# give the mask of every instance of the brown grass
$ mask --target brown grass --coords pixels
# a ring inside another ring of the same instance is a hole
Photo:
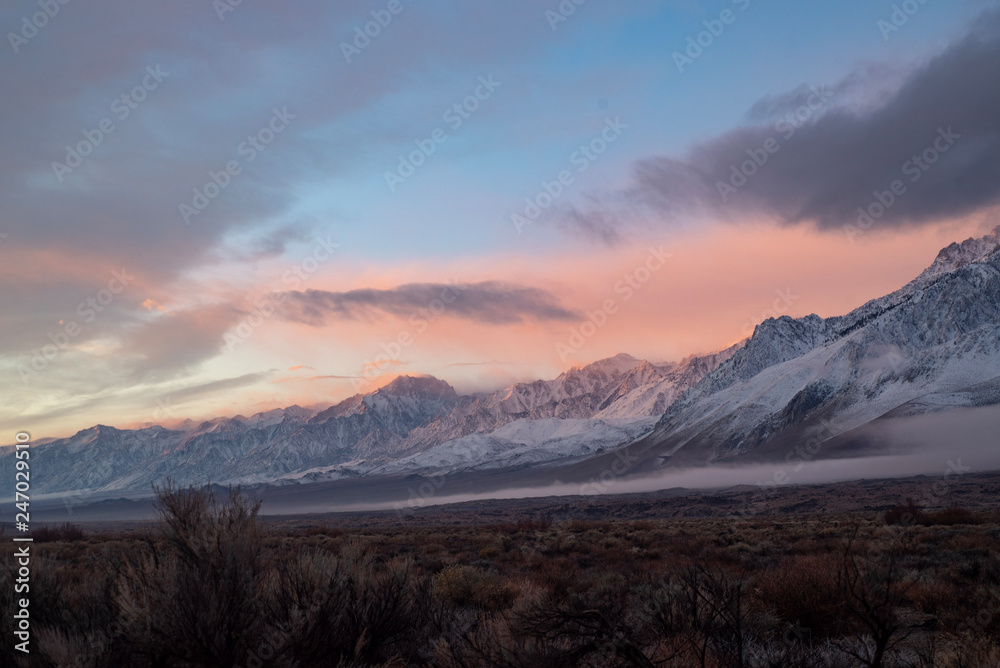
[[[345,529],[306,523],[295,529],[268,530],[257,521],[258,506],[237,491],[221,499],[200,491],[168,489],[159,492],[163,522],[150,534],[60,535],[34,548],[31,613],[37,642],[30,666],[344,666],[438,666],[457,668],[680,666],[995,666],[1000,652],[1000,525],[988,515],[934,511],[909,524],[863,515],[695,519],[622,521],[512,522],[508,524]],[[10,638],[13,595],[10,546],[2,546],[8,586],[0,587],[1,631]],[[0,665],[26,665],[6,642],[0,648]]]

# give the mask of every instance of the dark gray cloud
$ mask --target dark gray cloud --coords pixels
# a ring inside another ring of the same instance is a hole
[[[923,225],[943,218],[973,213],[1000,200],[1000,11],[981,14],[972,30],[937,56],[913,70],[898,84],[888,84],[885,68],[865,68],[830,88],[803,86],[784,94],[767,96],[752,107],[746,117],[753,123],[698,144],[682,157],[652,156],[634,164],[634,186],[599,203],[572,209],[565,215],[564,222],[590,237],[613,242],[625,221],[646,215],[676,223],[701,217],[733,220],[761,214],[788,224],[812,222],[824,229],[858,222],[858,207],[867,208],[897,180],[906,188],[877,220],[883,226]],[[768,139],[778,149],[754,165],[749,151],[761,159]]]
[[[578,315],[562,307],[554,296],[545,290],[492,281],[470,284],[412,283],[389,289],[362,289],[340,292],[314,290],[286,292],[275,296],[282,301],[282,314],[287,319],[318,326],[328,323],[332,319],[371,319],[384,314],[406,318],[451,317],[491,324],[514,324],[529,320],[575,320]]]
[[[15,54],[5,36],[20,25],[24,15],[39,11],[36,3],[9,3],[0,10],[6,53],[0,60],[0,77],[11,92],[0,104],[4,121],[4,149],[0,158],[0,231],[11,234],[20,245],[127,258],[147,275],[162,282],[206,261],[226,233],[269,228],[275,219],[291,212],[303,187],[371,167],[362,160],[372,145],[406,143],[427,124],[416,110],[393,127],[367,126],[363,133],[350,125],[361,110],[420,81],[432,90],[444,62],[468,79],[518,65],[527,53],[567,39],[567,31],[552,33],[538,4],[530,0],[490,3],[404,4],[405,9],[373,44],[348,64],[341,49],[371,17],[374,6],[304,0],[293,7],[243,3],[220,19],[213,3],[202,0],[160,0],[139,5],[125,0],[108,0],[83,9],[69,4]],[[186,226],[178,209],[231,160],[239,160],[243,171]],[[267,126],[274,108],[287,109],[296,119],[252,164],[238,149],[243,139]],[[82,164],[58,180],[51,164],[66,161],[67,146],[80,144],[105,118],[115,125]],[[168,74],[124,119],[124,105],[112,103],[142,82],[149,66]],[[620,8],[596,6],[591,11],[609,15],[628,13]],[[441,99],[428,96],[435,116]]]

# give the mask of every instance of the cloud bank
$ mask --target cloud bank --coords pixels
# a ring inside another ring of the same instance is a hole
[[[518,324],[525,321],[569,321],[578,318],[578,314],[564,308],[552,294],[542,289],[526,287],[495,281],[488,281],[469,284],[417,283],[402,285],[392,289],[360,289],[343,292],[313,290],[279,293],[274,300],[282,302],[282,314],[286,319],[315,326],[327,324],[331,319],[348,320],[371,319],[379,315],[389,315],[399,317],[426,317],[443,315],[481,323],[500,325]]]
[[[752,121],[773,120],[769,123],[756,122],[697,144],[685,156],[650,156],[634,163],[632,186],[592,206],[569,210],[565,222],[582,233],[602,240],[614,239],[627,216],[640,212],[673,222],[694,218],[734,220],[760,215],[787,224],[814,223],[822,230],[858,224],[859,208],[880,225],[901,228],[973,213],[1000,201],[1000,79],[995,72],[1000,59],[1000,11],[983,13],[969,33],[911,73],[889,91],[872,92],[873,72],[858,72],[832,88],[803,86],[784,94],[767,96],[752,107],[747,116]],[[855,96],[860,87],[870,100],[859,106]]]

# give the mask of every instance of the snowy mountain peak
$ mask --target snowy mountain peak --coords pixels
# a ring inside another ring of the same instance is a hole
[[[605,367],[609,365],[619,367],[622,365],[628,365],[633,366],[639,363],[641,360],[627,353],[620,353],[612,357],[596,361],[586,366],[595,367]]]
[[[796,320],[786,315],[777,318],[770,318],[758,325],[744,347],[737,350],[730,360],[713,375],[726,386],[737,380],[746,380],[756,375],[765,369],[797,357],[824,343],[828,336],[828,327],[824,319],[814,313]]]
[[[933,262],[915,281],[920,282],[926,281],[968,265],[983,261],[1000,248],[1000,225],[990,233],[980,238],[970,238],[960,243],[955,242],[942,249]]]
[[[119,430],[113,427],[100,424],[77,432],[72,438],[90,442],[95,441],[103,437],[106,438],[114,436]]]
[[[238,417],[234,418],[249,425],[259,427],[275,425],[287,420],[295,421],[307,419],[317,412],[314,410],[306,409],[297,405],[293,405],[285,408],[278,408],[267,411],[257,413],[247,418]]]
[[[363,414],[373,410],[379,411],[391,406],[408,411],[431,412],[452,404],[458,399],[457,392],[446,382],[431,376],[400,376],[372,393],[355,395],[344,400],[337,404],[317,413],[307,421],[312,424],[318,424],[352,415]]]
[[[596,361],[586,365],[576,366],[567,371],[563,376],[581,372],[589,374],[595,373],[609,375],[616,375],[628,372],[636,367],[644,361],[625,353],[621,353],[612,357]]]
[[[417,394],[428,395],[439,398],[450,398],[458,396],[453,387],[446,382],[431,376],[399,376],[388,384],[379,389],[377,393],[385,394],[393,396],[401,396]]]

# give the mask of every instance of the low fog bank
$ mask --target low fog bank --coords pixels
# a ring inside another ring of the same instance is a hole
[[[921,475],[953,478],[964,474],[1000,470],[1000,405],[982,408],[958,409],[941,413],[883,420],[865,427],[854,435],[861,435],[893,454],[850,458],[824,459],[822,446],[811,461],[806,454],[791,450],[783,461],[737,466],[715,466],[667,469],[659,475],[638,477],[617,474],[610,469],[586,482],[510,489],[479,493],[447,495],[447,475],[438,484],[424,483],[431,494],[422,494],[420,489],[406,501],[342,505],[328,510],[354,511],[395,509],[403,511],[427,506],[493,499],[517,499],[556,496],[588,496],[652,492],[670,489],[715,490],[741,486],[763,489],[793,485],[821,484],[866,479],[900,478]]]

